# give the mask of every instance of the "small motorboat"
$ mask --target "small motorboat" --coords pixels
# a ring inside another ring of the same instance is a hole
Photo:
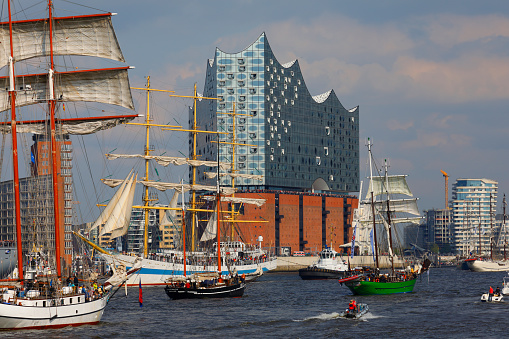
[[[495,294],[491,296],[491,300],[488,293],[484,293],[483,295],[482,293],[481,300],[483,302],[503,302],[503,295],[501,294]]]
[[[359,303],[361,304],[357,304],[357,305],[353,310],[347,309],[339,315],[341,317],[353,319],[359,319],[369,311],[369,308],[367,304],[365,304]]]

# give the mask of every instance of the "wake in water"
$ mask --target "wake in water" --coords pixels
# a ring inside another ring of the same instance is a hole
[[[373,319],[383,318],[383,316],[377,315],[375,315],[370,312],[366,313],[365,315],[358,319],[349,319],[341,317],[340,317],[340,313],[334,312],[333,313],[327,314],[328,313],[323,313],[317,316],[313,316],[305,318],[301,320],[292,320],[295,322],[302,322],[316,320],[320,320],[325,321],[340,318],[347,320],[352,321],[352,320],[357,321],[367,321]]]

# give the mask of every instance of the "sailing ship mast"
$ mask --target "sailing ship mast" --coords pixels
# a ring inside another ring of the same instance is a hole
[[[10,55],[9,60],[9,78],[10,82],[9,91],[11,103],[11,121],[12,137],[13,159],[13,169],[14,175],[13,179],[14,185],[15,215],[16,234],[17,244],[17,253],[18,275],[19,279],[23,280],[23,267],[22,246],[20,201],[19,178],[19,172],[17,140],[16,123],[16,92],[15,87],[14,64],[13,35],[11,9],[11,0],[8,1],[9,23]]]
[[[370,175],[370,182],[371,192],[370,190],[371,198],[372,215],[373,221],[373,235],[374,241],[375,263],[375,268],[379,270],[378,242],[377,244],[377,240],[376,223],[375,205],[374,194],[373,190],[374,186],[372,182],[373,180],[372,160],[371,141],[369,137],[368,140],[368,144],[367,144],[369,156],[368,159],[369,159]]]

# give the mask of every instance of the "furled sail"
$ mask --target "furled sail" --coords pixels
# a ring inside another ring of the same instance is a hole
[[[173,226],[175,223],[176,214],[176,210],[167,210],[163,215],[162,219],[159,225],[162,227],[167,226]],[[170,208],[176,208],[177,206],[178,198],[179,194],[176,190],[168,206]]]
[[[127,184],[132,173],[132,170],[127,177],[126,178],[126,179],[121,182],[121,186],[115,193],[113,197],[112,197],[107,205],[98,218],[94,223],[88,230],[89,233],[92,230],[105,223],[110,216],[114,208],[118,203],[121,196],[124,191],[125,187]]]
[[[157,189],[161,191],[165,191],[169,189],[173,189],[182,194],[188,191],[216,191],[218,186],[202,185],[197,184],[193,185],[177,183],[154,182],[150,181],[137,181],[137,183],[140,183],[148,187],[152,187]],[[101,179],[103,183],[111,187],[115,187],[121,184],[123,180],[117,179]],[[234,193],[235,189],[231,187],[221,187],[221,192],[228,195]]]
[[[56,125],[57,133],[60,134],[85,135],[112,128],[120,124],[126,123],[137,117],[139,115],[131,115],[127,116],[112,116],[108,117],[86,118],[82,119],[78,118],[56,120]],[[46,134],[48,130],[49,121],[43,120],[38,120],[36,121],[18,122],[16,125],[16,132],[19,133]],[[11,122],[0,123],[0,133],[7,134],[11,133]]]
[[[137,175],[131,174],[128,182],[120,188],[121,193],[116,204],[112,206],[111,210],[99,235],[101,236],[107,233],[111,233],[111,238],[114,238],[123,235],[129,225],[132,206],[134,197],[135,185]]]
[[[211,216],[204,231],[200,239],[201,243],[202,242],[210,240],[215,239],[217,235],[217,212],[213,212]]]
[[[373,191],[374,197],[383,194],[403,194],[409,196],[413,196],[406,181],[406,175],[392,175],[387,177],[383,176],[375,176],[371,178],[367,194],[366,199],[371,200],[371,191]]]
[[[68,17],[54,17],[53,35],[53,55],[79,55],[105,58],[125,62],[111,22],[111,13],[105,14]],[[48,18],[35,20],[16,21],[12,23],[13,35],[13,56],[16,61],[37,57],[50,56],[50,44],[48,24]],[[7,65],[10,54],[9,22],[2,22],[0,28],[0,67]]]
[[[128,67],[122,67],[85,71],[79,71],[55,73],[54,78],[55,82],[54,91],[56,100],[65,102],[71,101],[96,102],[121,106],[129,109],[134,110],[134,106],[131,95],[127,71]],[[48,74],[34,74],[36,75],[16,76],[16,86],[21,89],[17,91],[16,102],[16,106],[23,106],[35,104],[47,101],[49,99],[48,94],[49,78]],[[0,91],[0,112],[11,108],[9,96],[7,91]],[[3,88],[9,88],[9,77],[0,77],[0,85]]]
[[[240,203],[247,204],[251,204],[255,205],[259,207],[265,204],[266,200],[266,199],[245,198],[239,197],[235,197],[221,196],[221,201],[227,202]],[[214,196],[202,196],[202,199],[212,201],[210,200],[214,200],[217,198]]]
[[[114,160],[120,158],[140,158],[148,160],[154,160],[160,165],[165,167],[171,164],[179,166],[182,165],[200,166],[217,167],[218,163],[215,161],[195,160],[182,157],[159,156],[155,156],[136,154],[105,154],[106,158],[110,160]],[[225,170],[231,168],[231,164],[222,162],[220,162],[219,165],[220,169]]]
[[[220,176],[229,176],[233,178],[242,178],[258,180],[262,181],[263,180],[263,176],[261,175],[245,174],[239,173],[220,173]],[[215,172],[205,172],[205,175],[210,179],[217,177],[217,173]]]

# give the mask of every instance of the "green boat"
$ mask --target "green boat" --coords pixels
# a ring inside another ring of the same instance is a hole
[[[344,278],[338,281],[345,284],[355,295],[381,295],[413,292],[417,277],[429,268],[429,260],[425,261],[421,267],[407,267],[396,270],[394,260],[396,255],[393,248],[393,231],[399,223],[413,223],[418,224],[422,221],[417,206],[417,200],[410,190],[406,181],[406,175],[388,175],[388,164],[386,159],[383,174],[373,175],[374,161],[371,150],[371,142],[368,137],[369,167],[370,171],[368,192],[363,200],[359,202],[359,206],[354,213],[353,223],[354,227],[352,234],[351,249],[352,259],[357,246],[359,254],[372,250],[374,269]],[[379,252],[388,252],[390,263],[390,274],[380,274]],[[386,245],[386,249],[380,251],[379,246],[380,240]],[[377,233],[381,230],[383,235],[378,240]],[[360,200],[362,195],[362,181],[359,194]],[[359,227],[359,238],[355,238]]]
[[[365,281],[355,280],[344,283],[352,292],[355,295],[381,295],[401,293],[408,293],[412,292],[416,282],[416,278],[404,281],[388,282],[381,282]]]

